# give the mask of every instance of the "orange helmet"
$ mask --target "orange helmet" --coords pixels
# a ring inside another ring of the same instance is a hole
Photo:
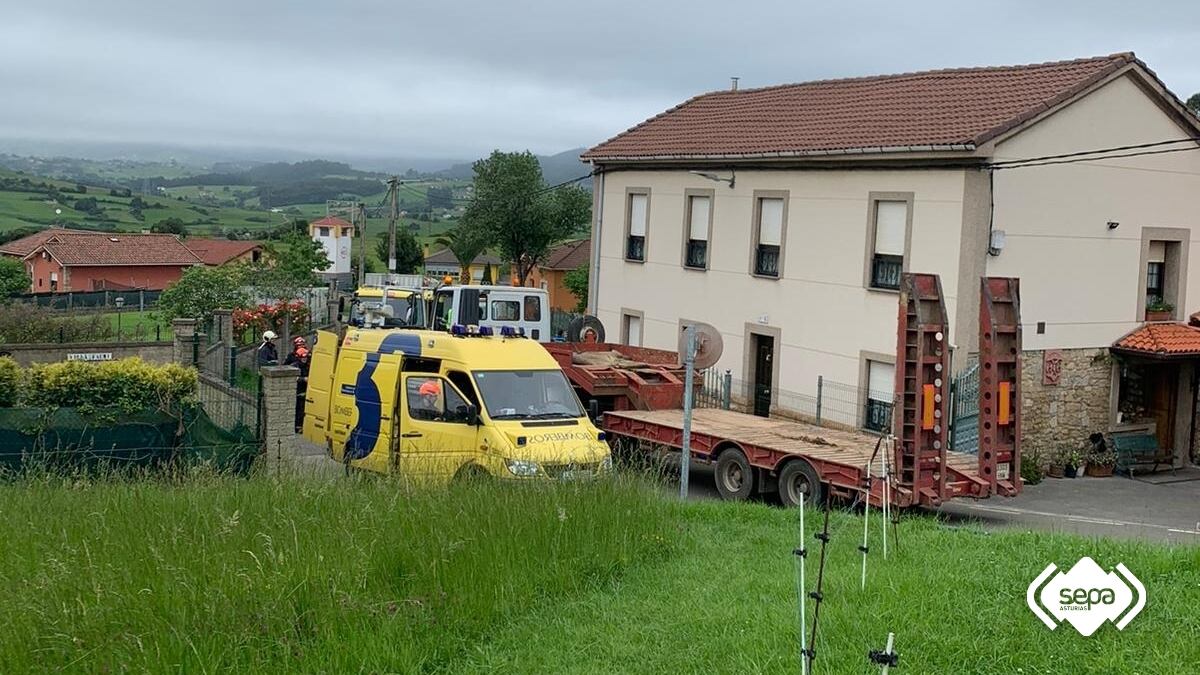
[[[301,336],[297,336],[293,341],[293,345],[298,346],[302,346],[306,344],[305,338]]]
[[[309,356],[309,350],[302,346],[296,349],[296,353],[299,358],[304,359]]]
[[[440,385],[437,380],[430,379],[420,385],[418,393],[423,396],[427,395],[436,396],[440,394]]]

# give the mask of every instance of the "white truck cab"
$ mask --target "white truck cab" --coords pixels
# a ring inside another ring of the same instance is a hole
[[[472,286],[448,286],[437,289],[434,295],[431,317],[433,330],[444,331],[456,324],[489,327],[498,335],[506,329],[523,334],[533,340],[547,342],[551,340],[551,319],[547,290],[515,286]]]

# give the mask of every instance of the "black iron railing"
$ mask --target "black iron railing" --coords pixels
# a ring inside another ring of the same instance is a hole
[[[863,425],[866,429],[879,432],[885,432],[890,429],[892,420],[893,403],[888,401],[882,401],[874,399],[868,399],[865,408]]]
[[[685,262],[687,267],[703,269],[707,267],[707,241],[690,239],[687,243]]]
[[[759,244],[756,250],[755,263],[754,267],[756,275],[779,277],[779,268],[780,248],[779,246]]]
[[[645,236],[640,236],[630,235],[627,241],[626,258],[630,260],[645,261]]]
[[[871,286],[877,288],[898,290],[903,268],[903,257],[899,256],[883,254],[875,254],[872,264]]]

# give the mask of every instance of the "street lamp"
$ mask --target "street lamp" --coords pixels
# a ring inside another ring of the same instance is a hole
[[[118,295],[114,301],[117,311],[117,327],[118,331],[117,340],[121,341],[121,311],[125,303],[125,297]]]

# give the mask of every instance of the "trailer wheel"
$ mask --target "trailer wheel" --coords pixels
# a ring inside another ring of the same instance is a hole
[[[787,463],[779,474],[778,483],[778,491],[780,500],[783,506],[789,508],[798,506],[803,499],[810,505],[817,505],[821,504],[823,488],[819,480],[819,475],[809,462],[802,459],[796,459]]]
[[[714,475],[717,489],[722,498],[726,500],[746,500],[754,491],[755,472],[744,454],[736,448],[729,448],[720,454],[715,468]]]

